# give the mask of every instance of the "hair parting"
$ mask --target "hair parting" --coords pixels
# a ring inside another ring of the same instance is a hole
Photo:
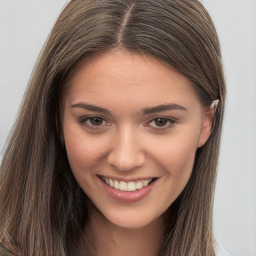
[[[80,63],[86,59],[117,48],[150,56],[171,66],[190,80],[193,84],[203,106],[210,109],[213,100],[220,99],[215,109],[215,124],[211,136],[205,145],[197,150],[195,161],[191,177],[184,190],[172,206],[176,216],[174,228],[169,231],[158,256],[206,256],[215,256],[212,226],[212,215],[213,199],[225,101],[225,85],[220,48],[217,34],[209,14],[198,0],[104,0],[73,0],[66,5],[51,32],[35,66],[15,124],[11,132],[2,160],[0,174],[0,241],[11,251],[21,256],[42,255],[59,255],[66,256],[77,255],[78,242],[85,236],[83,231],[88,219],[86,203],[87,198],[76,181],[70,168],[61,134],[62,96],[70,78],[75,72]],[[95,256],[95,251],[89,237],[85,237],[87,251],[82,255]]]

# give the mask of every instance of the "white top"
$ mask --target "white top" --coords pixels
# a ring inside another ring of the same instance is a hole
[[[219,244],[217,244],[216,247],[216,256],[232,256],[230,252]]]

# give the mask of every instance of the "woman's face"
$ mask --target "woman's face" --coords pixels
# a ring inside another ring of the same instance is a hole
[[[108,221],[121,227],[132,228],[139,228],[147,225],[160,217],[181,193],[188,181],[192,171],[196,150],[205,143],[211,132],[212,114],[204,112],[192,85],[188,79],[168,66],[150,57],[119,50],[115,50],[86,61],[81,65],[69,82],[64,96],[63,135],[70,165],[76,180],[92,202]]]

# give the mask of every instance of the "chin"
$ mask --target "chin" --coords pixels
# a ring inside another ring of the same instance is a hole
[[[157,219],[160,219],[156,216],[148,216],[144,213],[145,214],[138,214],[138,211],[133,212],[129,214],[130,213],[124,214],[121,213],[117,211],[113,214],[106,214],[104,217],[111,223],[120,228],[129,229],[141,229],[147,227],[156,222]]]
[[[135,230],[140,229],[147,227],[150,223],[151,222],[145,222],[144,220],[144,222],[133,220],[128,220],[130,221],[124,220],[109,220],[110,222],[116,226],[120,227],[119,228]]]

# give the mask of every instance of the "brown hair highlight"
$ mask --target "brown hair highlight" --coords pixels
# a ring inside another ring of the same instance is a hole
[[[186,256],[190,255],[203,256],[214,256],[214,240],[212,232],[212,208],[225,99],[225,86],[219,42],[212,20],[202,4],[197,0],[72,0],[64,9],[58,19],[41,53],[30,80],[18,117],[12,131],[1,163],[0,182],[0,240],[11,250],[22,256],[41,255],[77,255],[78,241],[84,236],[83,231],[87,220],[86,197],[74,178],[67,159],[66,153],[60,138],[61,95],[68,77],[84,59],[117,48],[122,48],[129,51],[148,55],[168,64],[187,77],[193,84],[204,107],[209,108],[213,100],[220,99],[215,115],[215,126],[209,139],[204,146],[198,149],[192,175],[186,187],[174,204],[177,218],[175,226],[169,233],[159,253],[162,256]],[[87,252],[83,255],[94,255],[94,249],[88,237]]]

